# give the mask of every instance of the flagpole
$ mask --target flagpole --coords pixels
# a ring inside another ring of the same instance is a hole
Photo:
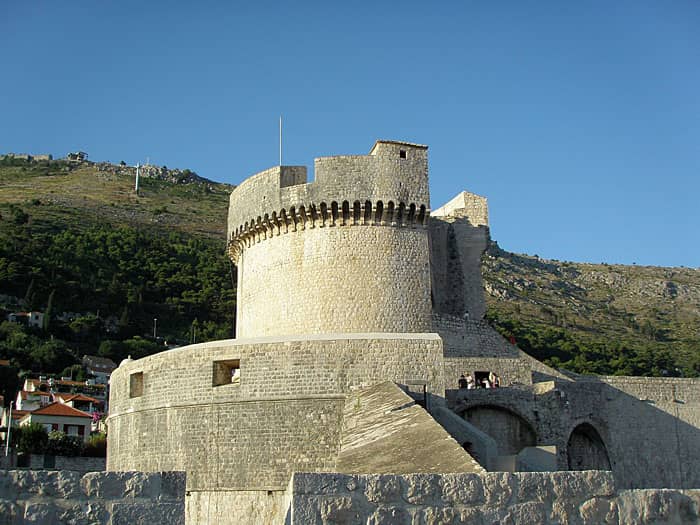
[[[280,114],[279,121],[279,165],[282,166],[282,117]]]

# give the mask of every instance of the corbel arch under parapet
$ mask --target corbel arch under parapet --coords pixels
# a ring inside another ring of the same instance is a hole
[[[336,201],[332,201],[331,206],[331,226],[336,226],[339,216],[339,209],[338,204]]]
[[[376,204],[375,217],[375,222],[374,220],[375,225],[382,225],[384,220],[383,216],[384,208],[383,201],[379,200]]]
[[[353,211],[352,224],[355,225],[360,225],[361,215],[361,204],[359,200],[355,200],[353,204]]]
[[[363,222],[364,225],[368,225],[372,224],[372,205],[371,201],[367,200],[364,205],[364,209]]]

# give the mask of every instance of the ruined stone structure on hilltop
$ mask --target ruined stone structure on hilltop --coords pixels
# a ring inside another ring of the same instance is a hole
[[[485,198],[464,192],[431,213],[428,186],[427,146],[379,140],[368,155],[328,157],[315,160],[315,181],[307,182],[306,167],[278,166],[252,176],[232,192],[228,223],[228,253],[238,269],[237,338],[183,347],[135,361],[125,360],[112,375],[109,419],[108,470],[187,471],[187,521],[197,523],[303,523],[309,516],[349,523],[367,512],[376,523],[392,523],[434,513],[435,500],[462,516],[504,519],[516,503],[513,484],[529,485],[542,496],[535,511],[554,521],[563,514],[621,516],[627,489],[669,487],[684,489],[700,487],[700,382],[696,380],[633,378],[571,378],[534,360],[500,337],[483,319],[485,307],[479,261],[489,239],[487,203]],[[607,477],[561,473],[507,478],[486,471],[588,470],[612,470]],[[498,374],[502,388],[473,390],[456,388],[461,373],[479,377]],[[335,490],[334,473],[343,474],[347,484]],[[682,497],[697,506],[700,495],[692,491]],[[452,496],[434,496],[449,486]],[[608,498],[603,506],[594,501],[600,494]],[[570,495],[575,503],[555,506]],[[345,492],[361,491],[350,499]]]

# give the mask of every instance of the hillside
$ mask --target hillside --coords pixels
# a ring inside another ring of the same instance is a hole
[[[483,257],[482,271],[487,296],[488,316],[494,325],[507,337],[514,336],[519,346],[533,355],[550,363],[580,373],[598,373],[602,374],[700,376],[700,269],[563,262],[510,253],[493,243]]]
[[[129,354],[135,357],[162,350],[164,341],[180,343],[230,337],[234,329],[234,270],[224,254],[226,214],[231,186],[208,181],[187,170],[148,167],[142,172],[140,196],[133,192],[135,168],[105,163],[54,161],[30,161],[0,157],[0,317],[21,310],[49,311],[50,317],[44,329],[21,328],[9,323],[0,324],[0,359],[12,359],[17,371],[26,370],[59,373],[78,362],[82,353],[97,353],[119,360]],[[483,256],[483,272],[490,322],[507,337],[514,337],[522,349],[554,366],[581,373],[700,376],[700,270],[562,262],[509,253],[493,243]]]
[[[165,345],[232,337],[235,305],[232,268],[225,255],[225,221],[231,187],[202,179],[192,172],[148,167],[140,181],[140,196],[133,191],[135,169],[103,163],[56,161],[29,161],[7,158],[0,160],[0,320],[10,313],[30,310],[48,313],[41,328],[0,322],[0,359],[10,359],[15,373],[25,371],[81,376],[80,367],[74,368],[83,354],[98,354],[119,361],[128,355],[138,357],[162,350]],[[4,380],[2,391],[11,389]]]
[[[141,171],[139,196],[134,193],[135,168],[107,163],[52,161],[26,161],[9,158],[0,159],[0,212],[9,205],[30,206],[32,219],[49,224],[53,221],[58,225],[69,223],[78,228],[84,217],[90,222],[104,222],[150,228],[174,230],[224,240],[228,197],[233,187],[203,179],[190,170],[172,170],[165,167],[145,166]],[[80,220],[75,220],[76,211],[80,216]]]

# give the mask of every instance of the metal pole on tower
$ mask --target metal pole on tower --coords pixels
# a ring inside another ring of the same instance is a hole
[[[139,186],[140,164],[137,163],[136,169],[135,188],[135,192],[138,197],[139,191]]]
[[[280,115],[279,122],[279,165],[282,166],[282,115]]]

